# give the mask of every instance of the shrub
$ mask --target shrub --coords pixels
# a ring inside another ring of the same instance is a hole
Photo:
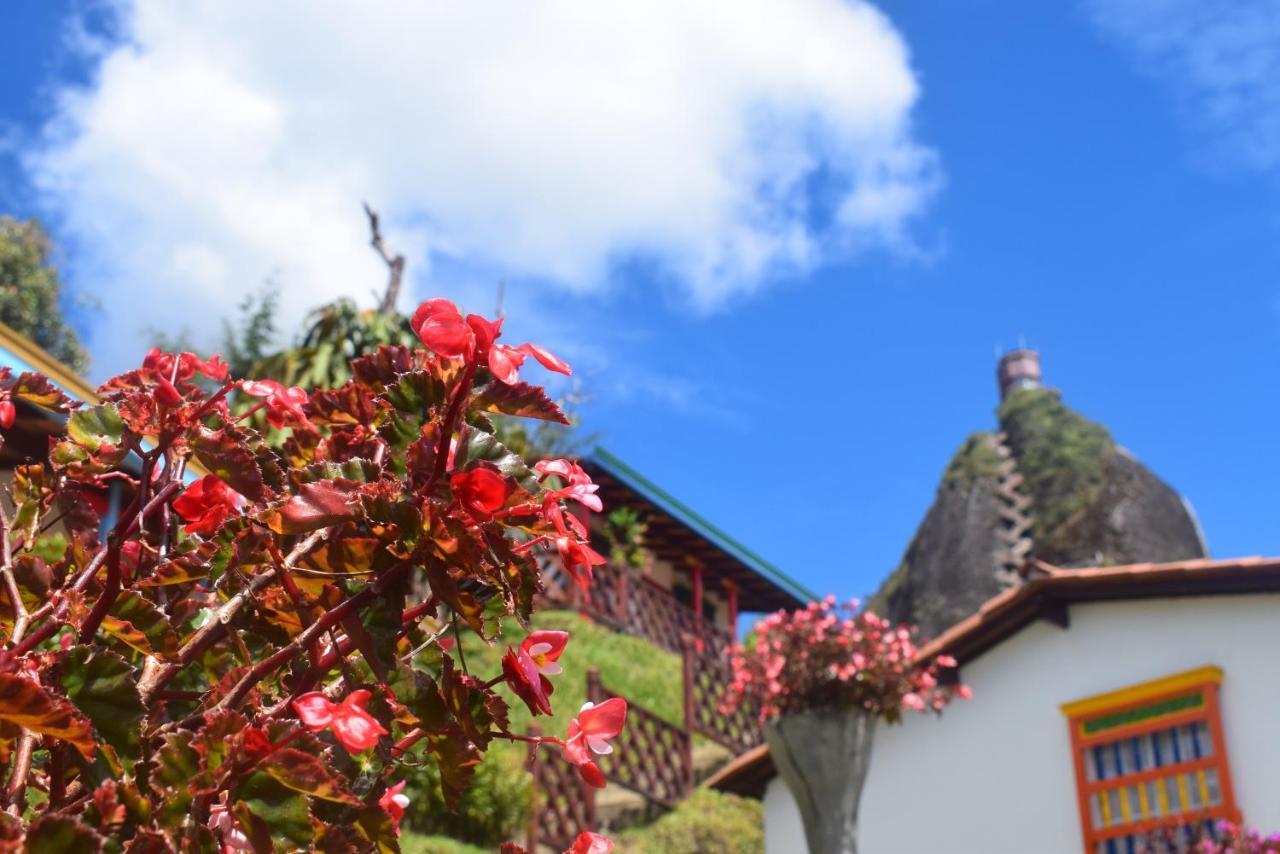
[[[551,667],[570,639],[565,632],[533,633],[488,671],[476,676],[455,641],[468,634],[495,641],[506,622],[528,623],[541,583],[536,552],[558,560],[581,585],[604,558],[589,549],[586,528],[565,504],[602,509],[589,477],[570,460],[541,461],[531,469],[495,437],[490,414],[565,420],[541,388],[518,380],[527,357],[564,374],[569,367],[541,347],[498,344],[501,323],[459,313],[447,300],[430,300],[419,308],[411,325],[427,349],[388,345],[351,363],[351,379],[337,389],[307,392],[268,381],[232,380],[222,360],[152,351],[139,369],[106,381],[96,406],[75,404],[43,377],[0,370],[0,431],[9,431],[18,404],[67,414],[65,433],[53,440],[47,457],[14,470],[11,513],[0,513],[0,755],[8,767],[0,802],[0,848],[34,850],[396,850],[399,820],[415,804],[404,795],[401,765],[431,765],[441,787],[425,810],[459,804],[491,743],[532,740],[511,730],[507,690],[535,712],[550,713]],[[565,739],[552,734],[533,741],[561,748],[591,785],[604,785],[592,755],[625,725],[625,702],[615,699],[576,713]],[[282,438],[275,448],[245,419],[258,411]],[[119,487],[127,496],[104,530],[105,491]],[[67,540],[60,555],[40,533],[61,526]],[[229,403],[237,394],[255,399],[239,416]],[[210,472],[194,481],[186,475],[193,463]]]
[[[617,850],[626,854],[750,854],[764,851],[763,806],[757,801],[706,789],[699,789],[672,812],[646,827],[622,832],[617,839]]]

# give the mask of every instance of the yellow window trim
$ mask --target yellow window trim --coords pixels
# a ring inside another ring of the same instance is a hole
[[[56,383],[75,397],[89,404],[97,404],[101,401],[93,387],[64,364],[28,338],[5,324],[0,322],[0,348],[4,348]],[[186,470],[197,476],[203,476],[210,472],[196,460],[190,459]]]
[[[93,387],[73,372],[69,368],[31,340],[4,324],[0,322],[0,347],[4,347],[29,364],[37,371],[49,377],[69,392],[87,403],[96,404],[99,400]]]
[[[1107,712],[1119,707],[1210,683],[1220,684],[1223,672],[1220,667],[1210,665],[1098,695],[1062,704],[1059,709],[1070,719],[1098,712]]]

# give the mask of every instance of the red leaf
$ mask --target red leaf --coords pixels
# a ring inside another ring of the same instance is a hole
[[[356,514],[350,498],[356,484],[348,481],[333,480],[302,484],[297,495],[292,497],[279,508],[281,532],[287,534],[306,533],[353,518]]]
[[[47,693],[43,687],[26,678],[10,674],[0,674],[0,718],[40,734],[62,739],[70,743],[89,761],[93,761],[95,745],[90,722],[65,699]]]

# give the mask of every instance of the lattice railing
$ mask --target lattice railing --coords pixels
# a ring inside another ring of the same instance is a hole
[[[658,584],[628,568],[614,565],[603,565],[595,568],[593,580],[589,590],[575,589],[563,570],[551,563],[542,569],[547,599],[552,604],[579,609],[598,621],[625,633],[644,638],[664,649],[678,654],[682,649],[682,638],[687,634],[704,637],[713,642],[728,643],[728,635],[719,628],[698,620],[695,612]]]
[[[614,752],[597,757],[597,763],[608,779],[643,795],[651,801],[670,807],[675,805],[689,795],[693,784],[692,739],[690,732],[669,723],[635,702],[628,700],[627,721],[622,733],[613,740]],[[619,695],[604,687],[596,670],[588,671],[588,699],[596,704]]]
[[[731,647],[730,643],[686,635],[682,645],[683,686],[687,727],[720,743],[737,754],[745,751],[761,743],[763,736],[758,717],[758,709],[752,704],[743,702],[732,713],[723,711],[723,703],[732,674],[730,658]]]
[[[527,832],[527,851],[537,852],[540,845],[546,845],[558,851],[569,848],[576,836],[584,830],[594,830],[596,826],[595,790],[583,781],[576,767],[563,756],[558,748],[540,747],[530,744],[528,764],[533,780],[532,794],[533,802],[530,809]],[[530,727],[530,735],[540,735],[538,727]]]

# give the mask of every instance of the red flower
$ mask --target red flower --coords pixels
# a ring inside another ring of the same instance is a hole
[[[8,399],[0,400],[0,428],[9,429],[13,424],[15,419],[16,411],[14,403]]]
[[[511,690],[525,702],[532,714],[552,714],[549,698],[554,686],[547,677],[561,673],[562,669],[556,662],[568,642],[569,633],[561,631],[534,631],[527,636],[518,650],[508,649],[502,660],[504,678]]]
[[[200,360],[194,353],[186,352],[179,354],[166,353],[154,346],[143,359],[142,372],[155,379],[170,382],[189,380],[198,372],[219,382],[224,382],[228,376],[228,367],[220,354],[216,354],[207,361]]]
[[[421,341],[431,350],[443,358],[469,360],[475,356],[488,367],[495,378],[506,384],[514,384],[518,378],[518,371],[527,357],[532,356],[547,369],[568,375],[572,372],[569,365],[543,348],[527,343],[517,348],[498,343],[504,318],[491,321],[474,313],[464,318],[455,304],[446,299],[436,298],[422,303],[414,314],[410,324]]]
[[[587,545],[565,534],[554,539],[557,550],[566,569],[574,578],[579,585],[585,589],[590,586],[593,566],[607,564],[607,559]]]
[[[399,824],[405,813],[406,808],[410,802],[409,796],[402,794],[406,784],[404,780],[387,789],[379,800],[379,806],[390,815],[397,835],[399,834]]]
[[[478,467],[466,472],[454,474],[450,480],[457,502],[474,517],[482,520],[491,518],[493,514],[502,508],[510,492],[507,482],[497,471],[483,467]]]
[[[510,689],[524,702],[533,715],[552,715],[549,696],[553,691],[552,683],[539,671],[534,660],[525,653],[514,651],[509,646],[502,660],[503,677]]]
[[[353,692],[338,704],[333,703],[321,692],[311,692],[298,697],[291,703],[306,728],[314,733],[330,727],[338,740],[349,753],[358,753],[371,747],[388,732],[365,708],[372,695],[368,690],[360,689]]]
[[[228,517],[236,513],[247,503],[247,499],[215,475],[207,475],[186,489],[173,503],[173,508],[187,523],[184,527],[185,532],[207,536],[212,535]]]
[[[604,777],[592,759],[592,754],[604,755],[612,752],[612,746],[607,742],[619,734],[625,725],[627,706],[622,698],[614,697],[598,705],[588,702],[583,705],[578,716],[570,722],[564,748],[565,756],[577,766],[583,779],[594,787],[600,788],[604,787]]]
[[[476,341],[474,332],[451,301],[441,298],[424,301],[415,312],[411,320],[411,326],[424,345],[440,356],[449,359],[469,359],[474,352]]]
[[[241,383],[241,389],[251,396],[265,399],[267,421],[278,429],[282,429],[292,422],[310,423],[302,407],[308,400],[308,394],[301,387],[286,387],[272,380],[246,380]]]
[[[575,839],[570,848],[566,850],[563,854],[610,854],[614,848],[614,842],[602,835],[587,831],[583,831]]]

